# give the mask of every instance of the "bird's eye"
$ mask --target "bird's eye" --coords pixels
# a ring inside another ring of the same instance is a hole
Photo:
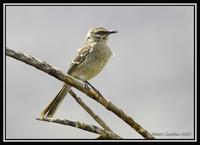
[[[95,40],[100,40],[102,38],[99,36],[94,37],[97,39]]]

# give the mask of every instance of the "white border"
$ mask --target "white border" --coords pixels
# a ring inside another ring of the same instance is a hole
[[[18,3],[4,3],[3,6],[3,51],[3,62],[4,60],[3,69],[3,83],[5,84],[5,39],[5,6],[14,5],[18,6],[19,5],[48,5],[52,6],[51,5],[57,6],[55,5],[89,5],[114,5],[118,6],[117,5],[121,6],[126,5],[136,5],[134,6],[141,5],[173,5],[190,5],[195,7],[195,51],[194,49],[195,53],[195,78],[194,82],[195,86],[195,93],[194,91],[195,97],[195,122],[195,129],[194,127],[195,137],[194,135],[195,140],[190,140],[186,139],[176,140],[175,139],[169,140],[165,139],[159,140],[143,140],[145,139],[137,140],[125,140],[127,139],[121,140],[75,140],[77,139],[71,140],[67,140],[69,139],[63,140],[59,140],[61,139],[55,140],[50,140],[46,139],[42,140],[25,140],[27,139],[20,140],[16,140],[12,139],[12,140],[7,139],[6,141],[5,128],[5,85],[3,85],[3,130],[3,138],[4,142],[75,142],[73,141],[80,142],[196,142],[197,140],[197,4],[195,3],[164,3],[166,4],[160,3],[113,3],[87,3],[89,4],[83,3],[49,3]]]
[[[126,5],[130,5],[130,6],[134,5],[138,6],[136,5],[173,5],[171,6],[176,5],[195,5],[196,8],[196,3],[4,3],[4,5],[17,5],[15,6],[20,5],[56,5],[54,6],[59,5],[87,5],[85,6],[90,5],[112,5],[110,6],[116,5],[117,7],[117,5],[121,6]]]
[[[5,93],[6,89],[5,91],[5,84],[4,86],[5,82],[5,70],[6,72],[5,67],[5,48],[4,50],[5,46],[5,4],[3,7],[3,63],[4,61],[3,66],[3,139],[5,142]]]

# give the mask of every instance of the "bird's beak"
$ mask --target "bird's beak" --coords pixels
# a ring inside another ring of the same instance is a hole
[[[118,31],[114,30],[110,30],[108,34],[110,35],[111,34],[118,33]]]

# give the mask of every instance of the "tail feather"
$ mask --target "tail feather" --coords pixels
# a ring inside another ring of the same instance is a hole
[[[42,118],[47,117],[53,117],[53,116],[58,108],[58,107],[65,97],[66,95],[69,91],[71,87],[72,86],[70,86],[67,84],[65,84],[56,96],[42,112],[41,115]]]

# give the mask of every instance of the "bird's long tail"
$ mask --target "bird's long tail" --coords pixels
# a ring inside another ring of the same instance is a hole
[[[42,112],[41,115],[42,118],[47,117],[53,117],[53,116],[58,108],[58,107],[65,97],[69,91],[71,87],[72,86],[70,86],[67,84],[65,84],[56,96],[49,104]]]

